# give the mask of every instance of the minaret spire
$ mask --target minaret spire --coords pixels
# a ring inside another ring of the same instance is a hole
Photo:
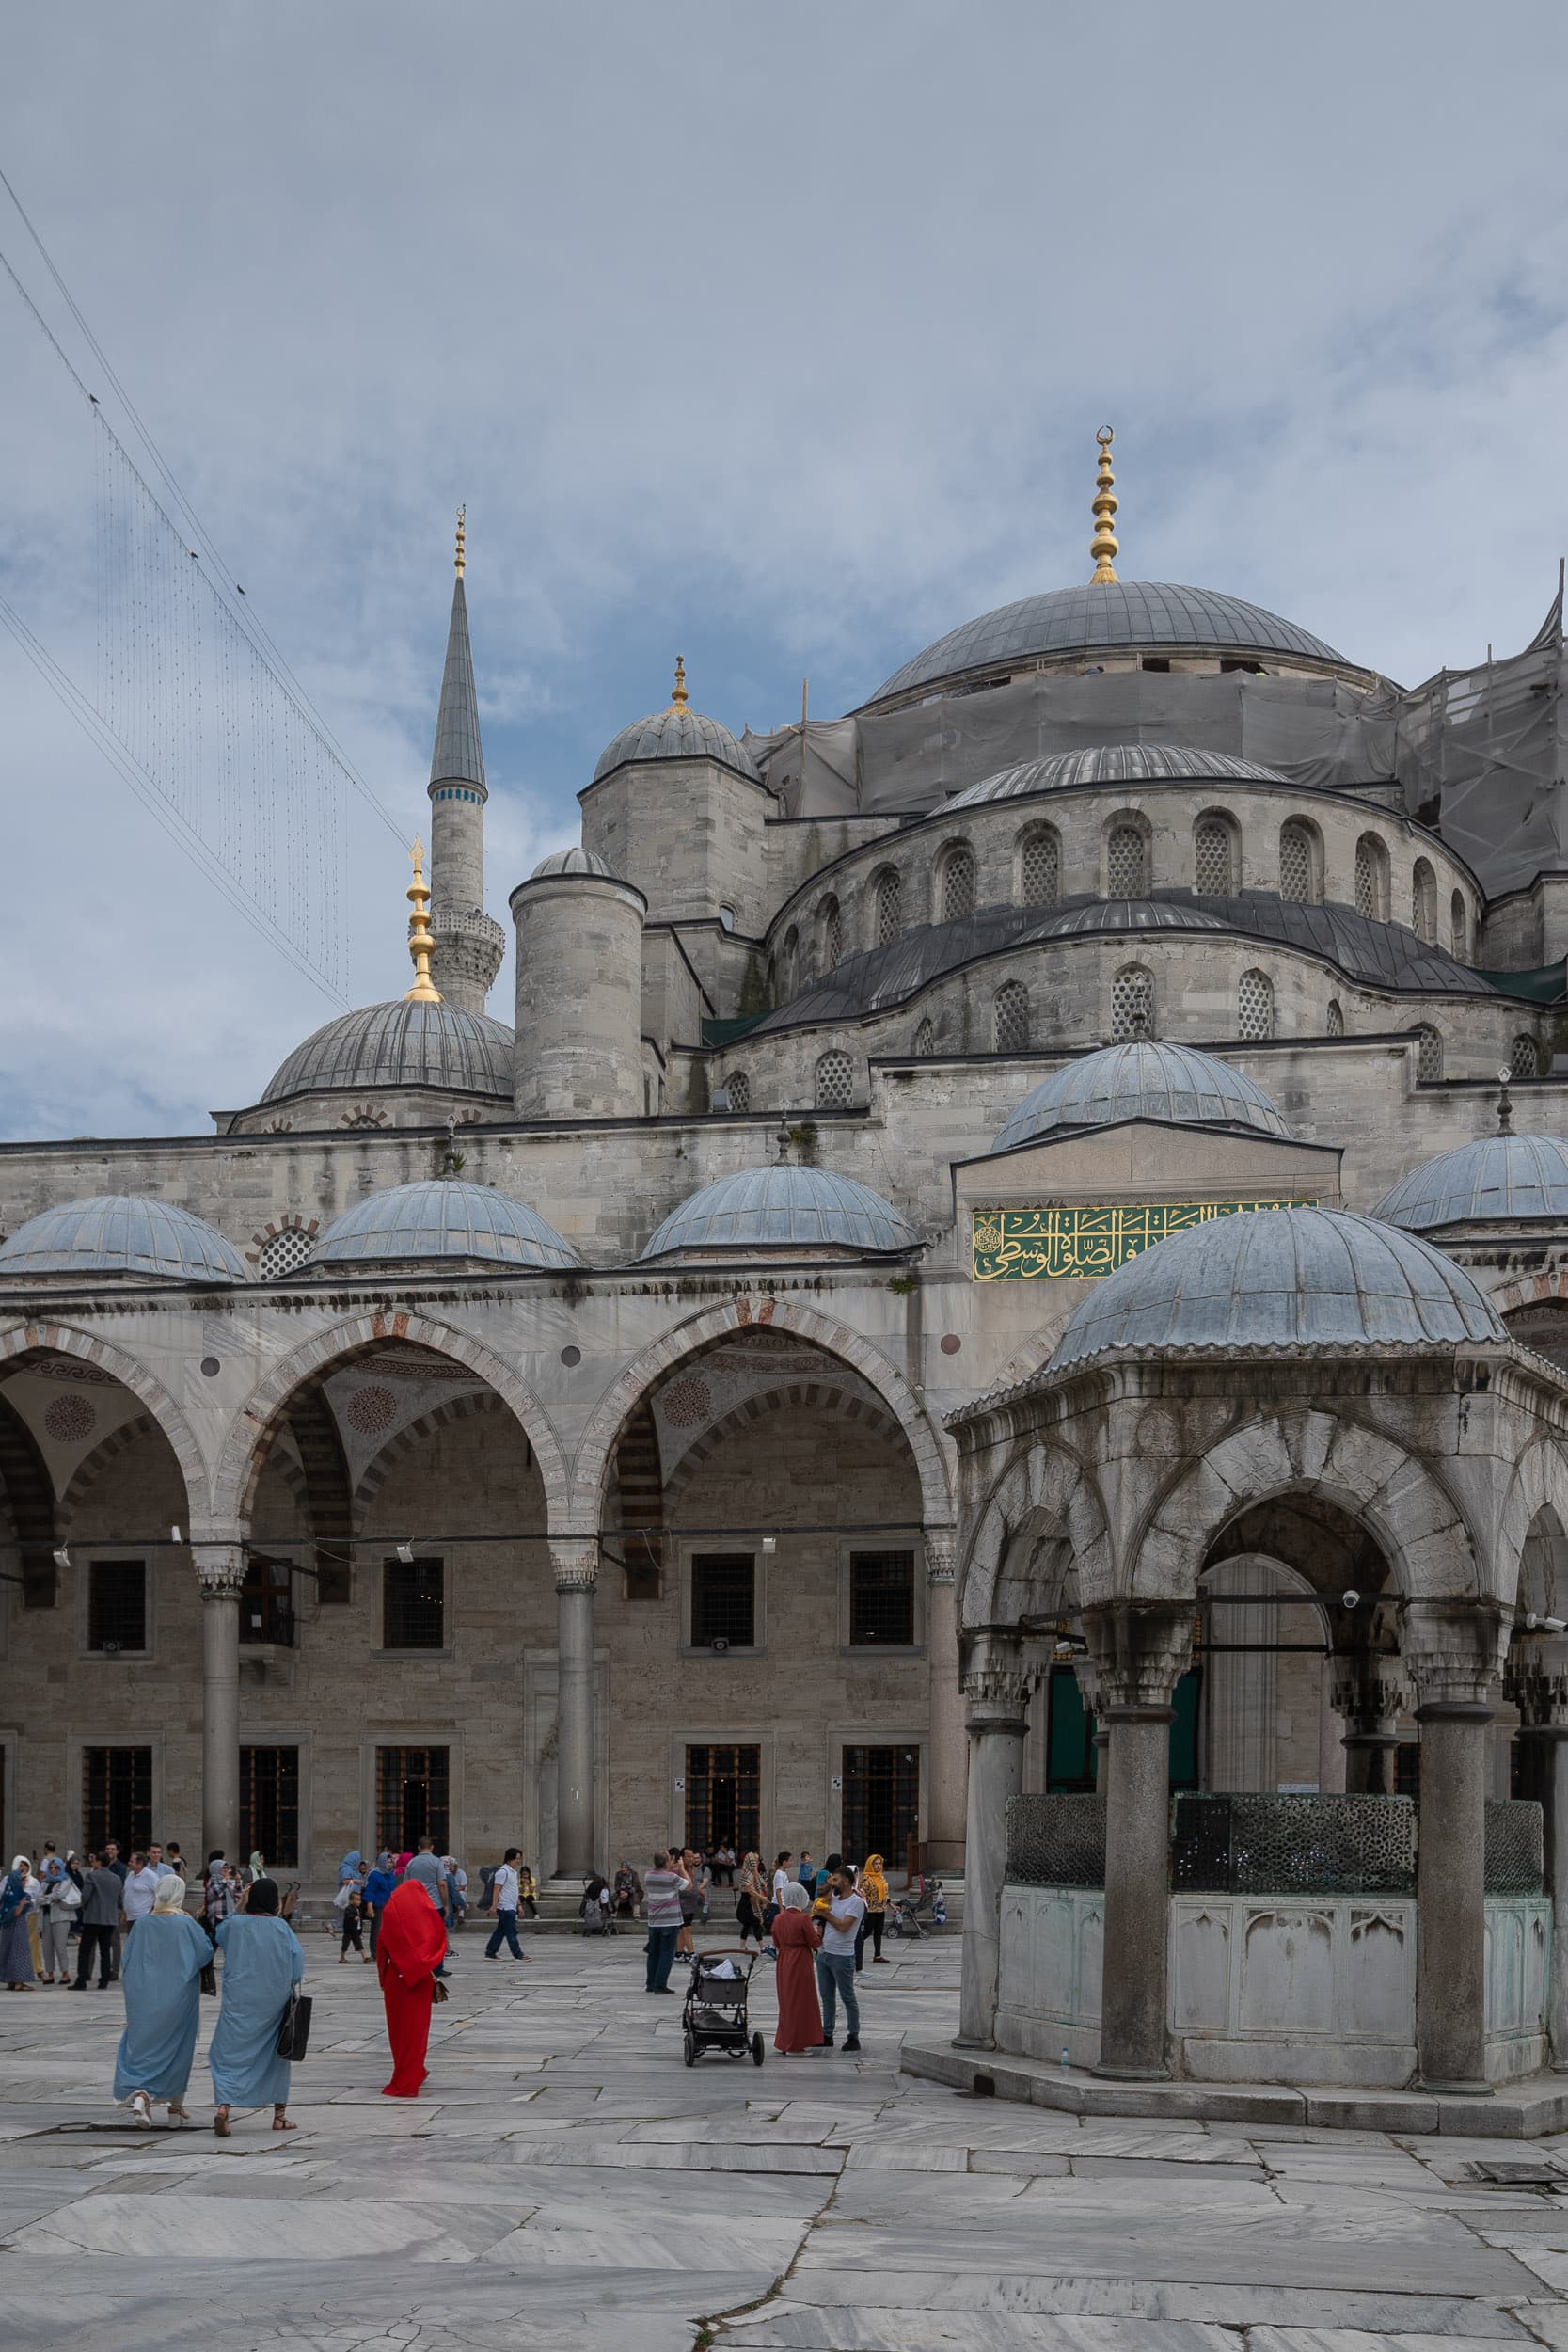
[[[1090,584],[1117,583],[1117,576],[1114,569],[1114,560],[1118,550],[1118,543],[1114,533],[1114,518],[1119,505],[1113,489],[1114,478],[1111,464],[1111,446],[1114,439],[1114,428],[1104,425],[1096,434],[1100,453],[1096,496],[1092,503],[1096,530],[1088,550],[1097,562]]]
[[[405,993],[404,1001],[436,1005],[442,1000],[431,977],[431,963],[434,947],[428,911],[431,894],[422,872],[424,848],[417,836],[409,854],[414,875],[407,895],[412,910],[409,920],[409,950],[416,975],[414,983]]]
[[[466,598],[466,505],[457,511],[451,610],[429,787],[432,806],[430,875],[435,963],[445,999],[462,1011],[481,1012],[504,954],[504,931],[483,910],[483,815],[487,795]]]

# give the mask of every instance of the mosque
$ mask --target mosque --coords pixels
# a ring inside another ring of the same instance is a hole
[[[558,1887],[667,1839],[843,1851],[965,1873],[964,2038],[1130,2074],[1275,2074],[1473,2090],[1568,2058],[1568,1993],[1555,1981],[1556,1779],[1568,1739],[1568,1131],[1556,1057],[1567,1045],[1560,604],[1523,654],[1408,691],[1275,613],[1225,593],[1118,579],[1110,435],[1100,437],[1089,579],[969,620],[917,654],[847,717],[740,736],[692,708],[679,661],[669,707],[621,728],[581,788],[581,840],[512,890],[513,1022],[488,1009],[509,941],[483,909],[486,795],[460,535],[432,770],[429,876],[415,852],[407,995],[328,1021],[208,1136],[0,1146],[0,1836],[223,1845],[321,1884],[345,1851],[435,1840],[476,1863],[515,1842]]]

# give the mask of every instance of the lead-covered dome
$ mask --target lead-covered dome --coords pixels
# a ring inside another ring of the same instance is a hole
[[[576,846],[547,854],[539,861],[529,879],[537,880],[565,876],[586,876],[615,879],[611,868],[603,857],[579,846]]]
[[[1350,1212],[1301,1206],[1221,1216],[1151,1246],[1100,1283],[1070,1316],[1049,1363],[1053,1373],[1112,1352],[1200,1349],[1214,1352],[1337,1352],[1505,1342],[1508,1336],[1488,1300],[1465,1270],[1419,1237]]]
[[[1459,1223],[1568,1216],[1568,1145],[1550,1136],[1498,1134],[1480,1138],[1436,1157],[1411,1171],[1378,1202],[1374,1216],[1407,1230],[1433,1230]]]
[[[652,761],[705,759],[717,762],[752,781],[762,782],[754,761],[730,731],[719,723],[682,706],[673,705],[621,730],[601,754],[593,775],[595,783],[624,765]]]
[[[1085,583],[1023,598],[985,613],[939,638],[887,679],[870,699],[872,705],[916,689],[1016,660],[1122,647],[1171,649],[1345,666],[1343,658],[1323,640],[1266,609],[1218,592],[1171,583],[1110,581]]]
[[[403,999],[364,1008],[329,1021],[292,1053],[265,1089],[261,1100],[265,1104],[299,1094],[331,1090],[425,1087],[450,1091],[510,1098],[513,1090],[513,1032],[501,1022],[443,1003],[428,1004]]]
[[[479,1260],[534,1269],[565,1270],[581,1264],[578,1255],[553,1227],[527,1204],[495,1189],[441,1177],[388,1188],[356,1203],[329,1225],[312,1251],[308,1264],[312,1268],[393,1261]]]
[[[209,1284],[248,1281],[245,1262],[219,1232],[180,1206],[137,1196],[99,1196],[50,1208],[23,1225],[0,1248],[0,1276],[90,1275],[126,1274],[156,1280]]]
[[[942,815],[954,809],[1084,785],[1128,784],[1175,780],[1285,784],[1289,781],[1275,770],[1238,756],[1180,746],[1144,744],[1119,744],[1089,747],[1009,767],[969,787],[942,804]]]
[[[1141,1117],[1175,1124],[1243,1128],[1290,1140],[1291,1131],[1269,1097],[1249,1078],[1218,1058],[1193,1048],[1162,1041],[1139,1041],[1100,1049],[1053,1073],[1024,1098],[999,1133],[991,1149],[996,1152],[1069,1129],[1108,1125]]]
[[[912,1225],[884,1198],[853,1179],[819,1168],[773,1165],[723,1178],[695,1193],[660,1224],[641,1254],[643,1261],[688,1252],[763,1248],[833,1249],[870,1255],[900,1254],[917,1246],[919,1237]]]

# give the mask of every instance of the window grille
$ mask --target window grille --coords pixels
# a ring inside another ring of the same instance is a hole
[[[1413,873],[1412,891],[1413,921],[1418,937],[1425,944],[1435,945],[1437,938],[1437,899],[1435,875],[1429,862],[1423,859],[1417,861]]]
[[[1242,976],[1238,992],[1238,1035],[1243,1039],[1268,1039],[1274,1035],[1274,992],[1272,983],[1266,975],[1257,970],[1249,970]]]
[[[147,1646],[146,1566],[139,1561],[93,1561],[88,1567],[88,1625],[87,1645],[90,1651],[106,1655],[144,1652]]]
[[[832,970],[843,960],[844,947],[842,914],[840,903],[835,897],[831,897],[823,904],[821,925],[824,948],[825,969]]]
[[[437,1557],[408,1562],[393,1559],[385,1563],[383,1646],[387,1649],[441,1649],[444,1645],[444,1562]]]
[[[875,886],[875,912],[878,945],[892,945],[899,936],[902,929],[900,882],[897,872],[885,868],[878,877]]]
[[[749,1074],[742,1071],[736,1071],[729,1073],[723,1082],[730,1110],[736,1112],[749,1112],[752,1106]]]
[[[1450,905],[1450,930],[1451,951],[1455,959],[1462,961],[1467,960],[1468,946],[1468,930],[1465,902],[1463,893],[1457,890],[1452,895]]]
[[[1345,1025],[1342,1009],[1338,1000],[1331,1000],[1327,1009],[1326,1034],[1332,1038],[1342,1037],[1345,1033]]]
[[[832,1108],[848,1106],[852,1096],[852,1067],[848,1055],[834,1048],[820,1057],[816,1069],[816,1103],[818,1107]]]
[[[966,848],[949,852],[942,866],[942,921],[949,922],[961,920],[973,914],[975,901],[975,871],[974,857]]]
[[[733,1647],[754,1647],[755,1606],[755,1569],[753,1554],[697,1554],[691,1561],[691,1644],[703,1648],[721,1639]]]
[[[999,989],[994,999],[992,1019],[993,1049],[998,1052],[1017,1052],[1026,1050],[1029,1043],[1029,1002],[1026,989],[1020,982],[1008,981]]]
[[[843,1796],[840,1850],[853,1858],[878,1852],[895,1867],[900,1867],[910,1840],[918,1836],[920,1780],[918,1747],[900,1743],[882,1746],[846,1746],[842,1752]]]
[[[1129,966],[1117,973],[1112,982],[1112,1009],[1111,1036],[1113,1043],[1153,1036],[1153,983],[1151,974],[1142,966]]]
[[[1235,890],[1233,842],[1229,826],[1222,818],[1205,818],[1196,828],[1195,838],[1196,889],[1201,895],[1228,896]]]
[[[1354,867],[1354,893],[1356,912],[1370,920],[1387,920],[1386,862],[1383,845],[1373,836],[1365,834],[1357,844]]]
[[[417,1849],[420,1837],[430,1837],[438,1852],[447,1851],[450,1840],[450,1750],[446,1747],[391,1747],[377,1748],[377,1849],[399,1853]]]
[[[151,1746],[131,1747],[93,1746],[83,1749],[82,1823],[84,1851],[101,1851],[111,1839],[119,1844],[122,1859],[128,1859],[132,1851],[145,1851],[151,1838]]]
[[[914,1641],[914,1565],[912,1551],[852,1552],[850,1560],[850,1642],[852,1645],[911,1645]]]
[[[1536,1041],[1529,1036],[1522,1034],[1514,1038],[1510,1057],[1510,1071],[1513,1077],[1522,1079],[1533,1079],[1540,1075],[1540,1061]]]
[[[1145,838],[1141,830],[1134,825],[1118,825],[1110,832],[1107,853],[1108,890],[1110,897],[1141,898],[1147,895],[1147,866]]]
[[[1295,903],[1313,903],[1317,895],[1313,887],[1313,842],[1307,828],[1299,821],[1290,820],[1281,828],[1279,845],[1280,894],[1283,899]]]
[[[1436,1082],[1442,1080],[1444,1069],[1444,1049],[1442,1038],[1434,1027],[1423,1025],[1418,1031],[1418,1077],[1420,1081]]]
[[[1022,852],[1022,902],[1027,905],[1048,907],[1055,904],[1060,895],[1060,848],[1058,835],[1049,827],[1038,827],[1024,835]]]
[[[928,1017],[921,1021],[914,1037],[912,1051],[917,1057],[928,1057],[935,1053],[936,1041],[934,1025]]]
[[[258,1272],[261,1279],[267,1279],[286,1276],[305,1264],[311,1254],[314,1237],[304,1227],[291,1227],[273,1234],[261,1248],[258,1259]]]
[[[239,1639],[242,1644],[266,1644],[293,1646],[296,1635],[293,1604],[293,1564],[285,1559],[261,1558],[247,1553],[239,1608]]]
[[[242,1853],[259,1851],[270,1866],[298,1867],[298,1747],[240,1747],[240,1841]]]
[[[752,1744],[689,1746],[686,1751],[686,1844],[698,1853],[710,1853],[718,1845],[727,1845],[738,1854],[757,1848],[760,1843],[760,1746]]]

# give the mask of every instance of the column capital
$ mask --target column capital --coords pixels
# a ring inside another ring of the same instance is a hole
[[[593,1591],[596,1583],[599,1546],[597,1536],[553,1538],[549,1546],[556,1592]]]
[[[923,1538],[927,1579],[928,1586],[954,1585],[956,1573],[957,1532],[951,1528],[926,1530]]]
[[[1101,1710],[1167,1708],[1176,1686],[1191,1661],[1196,1606],[1189,1600],[1139,1602],[1109,1602],[1083,1609],[1081,1618]]]
[[[1510,1648],[1503,1675],[1504,1695],[1519,1709],[1523,1732],[1568,1732],[1568,1643],[1560,1638],[1516,1637]]]
[[[963,1643],[960,1685],[965,1702],[967,1730],[974,1736],[996,1730],[1020,1734],[1026,1728],[1028,1696],[1035,1677],[1024,1661],[1019,1638],[1006,1631],[986,1631],[970,1634]]]
[[[1499,1606],[1496,1602],[1455,1599],[1411,1600],[1402,1606],[1400,1620],[1400,1663],[1415,1692],[1418,1710],[1440,1707],[1489,1708],[1494,1704],[1508,1642],[1508,1628]]]
[[[1330,1704],[1345,1719],[1345,1744],[1396,1745],[1399,1721],[1410,1703],[1410,1692],[1399,1657],[1388,1652],[1336,1653],[1331,1663]]]
[[[238,1542],[193,1542],[190,1547],[197,1572],[201,1598],[216,1602],[238,1601],[245,1581],[245,1559],[243,1548]]]

